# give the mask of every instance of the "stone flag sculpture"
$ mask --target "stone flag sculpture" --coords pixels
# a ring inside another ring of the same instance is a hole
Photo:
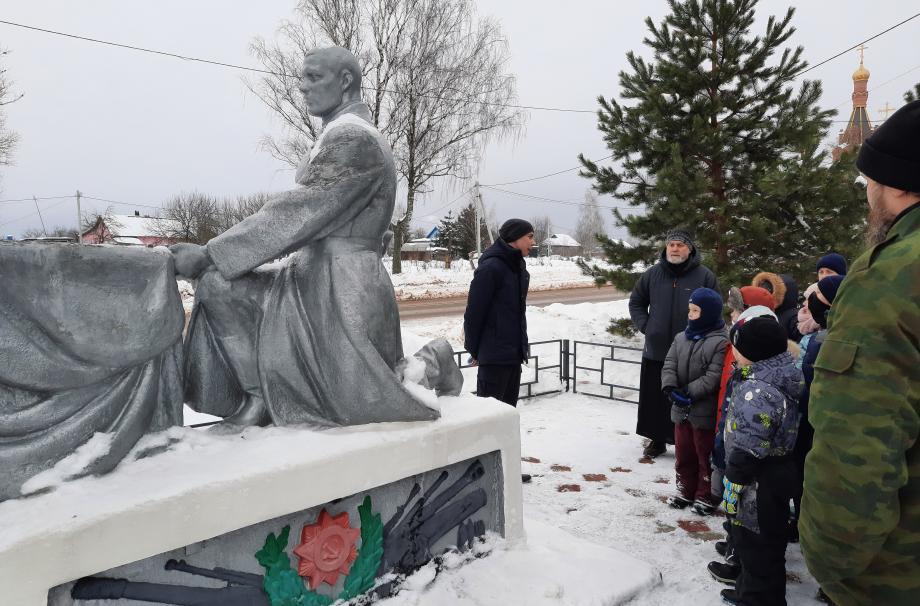
[[[47,244],[0,244],[0,274],[4,283],[0,295],[0,500],[18,497],[23,483],[73,452],[98,432],[107,435],[93,462],[80,471],[80,475],[106,472],[113,468],[144,434],[182,424],[181,339],[185,314],[176,287],[172,259],[165,250],[135,249]]]

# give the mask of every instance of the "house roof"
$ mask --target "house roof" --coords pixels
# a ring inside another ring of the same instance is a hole
[[[575,247],[582,246],[573,238],[566,234],[560,233],[554,234],[543,242],[544,245],[557,246]]]
[[[146,217],[133,215],[112,215],[110,222],[107,222],[107,227],[116,235],[120,237],[156,237],[160,235],[162,227],[158,230],[158,225],[166,225],[169,220],[150,217]]]

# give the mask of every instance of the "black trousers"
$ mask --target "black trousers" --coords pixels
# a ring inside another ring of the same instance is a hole
[[[804,414],[799,425],[799,429],[796,444],[794,448],[793,455],[796,467],[796,484],[794,488],[792,497],[794,505],[794,509],[792,517],[797,525],[801,508],[801,501],[803,493],[804,471],[805,459],[813,444],[814,430]]]
[[[741,603],[747,606],[786,606],[785,587],[786,583],[785,566],[785,552],[787,541],[788,505],[793,488],[795,469],[792,457],[775,458],[769,457],[762,461],[756,477],[757,485],[757,502],[759,534],[740,526],[733,526],[731,533],[735,549],[741,564],[741,574],[736,585]]]
[[[654,441],[674,444],[674,425],[670,417],[671,405],[662,392],[661,383],[661,377],[663,366],[663,361],[657,361],[643,357],[641,362],[637,426],[636,433]]]
[[[479,365],[478,370],[476,395],[480,397],[493,397],[515,407],[518,399],[521,377],[521,364],[513,365]]]

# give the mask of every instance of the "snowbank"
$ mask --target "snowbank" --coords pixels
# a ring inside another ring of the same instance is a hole
[[[445,268],[443,262],[418,263],[404,261],[402,267],[404,272],[391,276],[398,301],[404,300],[466,296],[473,274],[473,270],[468,261],[458,260],[452,263],[449,269]],[[574,260],[559,258],[540,258],[527,259],[527,269],[531,276],[530,291],[550,290],[566,288],[593,286],[593,278],[584,275]],[[392,265],[385,260],[384,264],[389,272]]]
[[[489,556],[471,560],[463,554],[451,554],[443,559],[439,574],[433,561],[408,578],[398,596],[377,603],[386,606],[423,606],[431,604],[458,606],[504,606],[515,605],[538,606],[613,606],[635,597],[648,588],[660,582],[660,572],[628,554],[577,538],[546,523],[531,519],[526,522],[527,542],[511,545],[500,539],[493,538],[480,548],[480,554]]]

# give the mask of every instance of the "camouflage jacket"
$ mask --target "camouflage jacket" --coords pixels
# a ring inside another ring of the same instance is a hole
[[[735,522],[754,532],[760,532],[757,510],[758,470],[763,460],[769,457],[781,457],[791,453],[795,445],[799,422],[798,401],[802,380],[802,371],[796,368],[793,356],[788,351],[756,363],[741,370],[741,380],[733,389],[725,423],[724,436],[726,462],[725,477],[731,481],[745,486],[739,499]]]
[[[808,567],[827,594],[839,605],[920,605],[920,357],[920,203],[902,213],[889,232],[887,239],[857,258],[841,287],[830,313],[828,334],[815,363],[815,377],[811,390],[809,419],[815,430],[814,443],[806,461],[804,494],[799,525],[802,549]]]

